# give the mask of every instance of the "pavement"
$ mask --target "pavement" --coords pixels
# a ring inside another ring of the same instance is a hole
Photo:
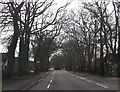
[[[52,71],[52,73],[48,75],[48,76],[41,80],[36,84],[30,88],[29,87],[28,92],[30,91],[37,90],[102,90],[104,91],[105,89],[105,92],[110,92],[109,90],[117,91],[118,89],[118,85],[116,85],[112,83],[105,81],[104,83],[103,79],[104,80],[103,78],[99,78],[95,76],[88,77],[86,74],[86,76],[80,73],[73,74],[73,73],[67,71],[59,70],[54,70],[56,71]]]
[[[52,71],[48,71],[48,72],[34,76],[33,78],[22,80],[20,81],[19,79],[17,82],[7,86],[8,87],[6,87],[1,90],[6,92],[6,90],[26,90],[30,87],[34,85],[40,80],[44,78],[49,75]]]

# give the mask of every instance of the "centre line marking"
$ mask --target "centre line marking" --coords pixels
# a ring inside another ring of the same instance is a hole
[[[53,80],[49,81],[52,82],[52,81]]]
[[[105,88],[109,88],[105,86],[98,83],[95,84],[97,85]]]
[[[50,83],[47,87],[47,90],[50,86]]]

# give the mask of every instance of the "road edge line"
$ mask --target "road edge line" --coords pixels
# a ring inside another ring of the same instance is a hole
[[[45,76],[40,78],[40,79],[33,82],[28,85],[26,85],[28,86],[22,89],[24,92],[26,91],[33,86],[42,80],[49,75],[49,74]]]

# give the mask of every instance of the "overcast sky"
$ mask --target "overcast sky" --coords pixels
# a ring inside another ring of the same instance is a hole
[[[71,4],[66,8],[69,10],[74,9],[78,9],[82,2],[85,1],[83,2],[88,1],[86,2],[90,1],[88,2],[95,1],[95,0],[55,0],[56,3],[58,3],[57,7],[59,8],[61,6],[65,5],[67,1],[72,1]],[[1,36],[3,36],[0,32],[0,53],[4,53],[8,51],[7,50],[5,46],[1,44]],[[104,0],[110,2],[111,1],[113,0],[111,0]],[[98,1],[105,1],[103,0],[97,0]],[[0,0],[1,1],[7,1],[5,0]],[[114,0],[115,1],[120,1],[120,0]],[[111,6],[109,6],[110,8],[111,10]],[[6,0],[8,1],[10,0]],[[21,0],[18,0],[19,1]],[[35,0],[33,0],[33,1],[34,1]],[[17,0],[16,0],[16,1],[17,1]]]
[[[70,0],[68,1],[73,1],[71,3],[67,8],[68,10],[73,9],[78,7],[78,0]],[[1,37],[5,34],[1,34],[0,32],[0,53],[6,53],[7,51],[6,46],[2,44],[1,39]],[[58,9],[59,7],[65,5],[68,0],[63,0],[64,1],[60,0],[55,0],[56,3],[58,3],[57,5]],[[5,0],[0,0],[1,1],[7,1]],[[10,0],[6,0],[8,1]]]

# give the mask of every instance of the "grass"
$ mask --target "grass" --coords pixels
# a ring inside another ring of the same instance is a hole
[[[40,72],[37,74],[44,74],[46,72]]]
[[[88,76],[93,76],[100,77],[107,78],[115,80],[120,80],[120,78],[112,76],[102,75],[96,74],[85,72],[86,73],[80,72],[81,73],[82,73]]]
[[[83,73],[89,76],[95,76],[106,77],[106,75],[102,75],[89,73],[85,72],[87,73]]]
[[[19,81],[22,80],[29,79],[33,77],[33,75],[29,75],[25,76],[13,76],[12,78],[5,80],[3,80],[2,84],[2,88],[7,87],[9,85],[14,84],[14,83]]]
[[[10,80],[6,82],[3,82],[2,84],[2,88],[4,88],[9,85],[14,83],[16,81],[12,81]]]
[[[7,86],[15,83],[16,82],[23,80],[32,78],[34,75],[30,74],[31,75],[21,76],[13,76],[13,77],[9,79],[3,80],[2,84],[2,88],[7,87]],[[44,74],[46,72],[39,72],[38,75],[40,74]]]
[[[33,77],[33,75],[28,75],[26,76],[20,76],[22,77],[18,76],[14,76],[10,79],[13,80],[20,80],[29,79]]]

